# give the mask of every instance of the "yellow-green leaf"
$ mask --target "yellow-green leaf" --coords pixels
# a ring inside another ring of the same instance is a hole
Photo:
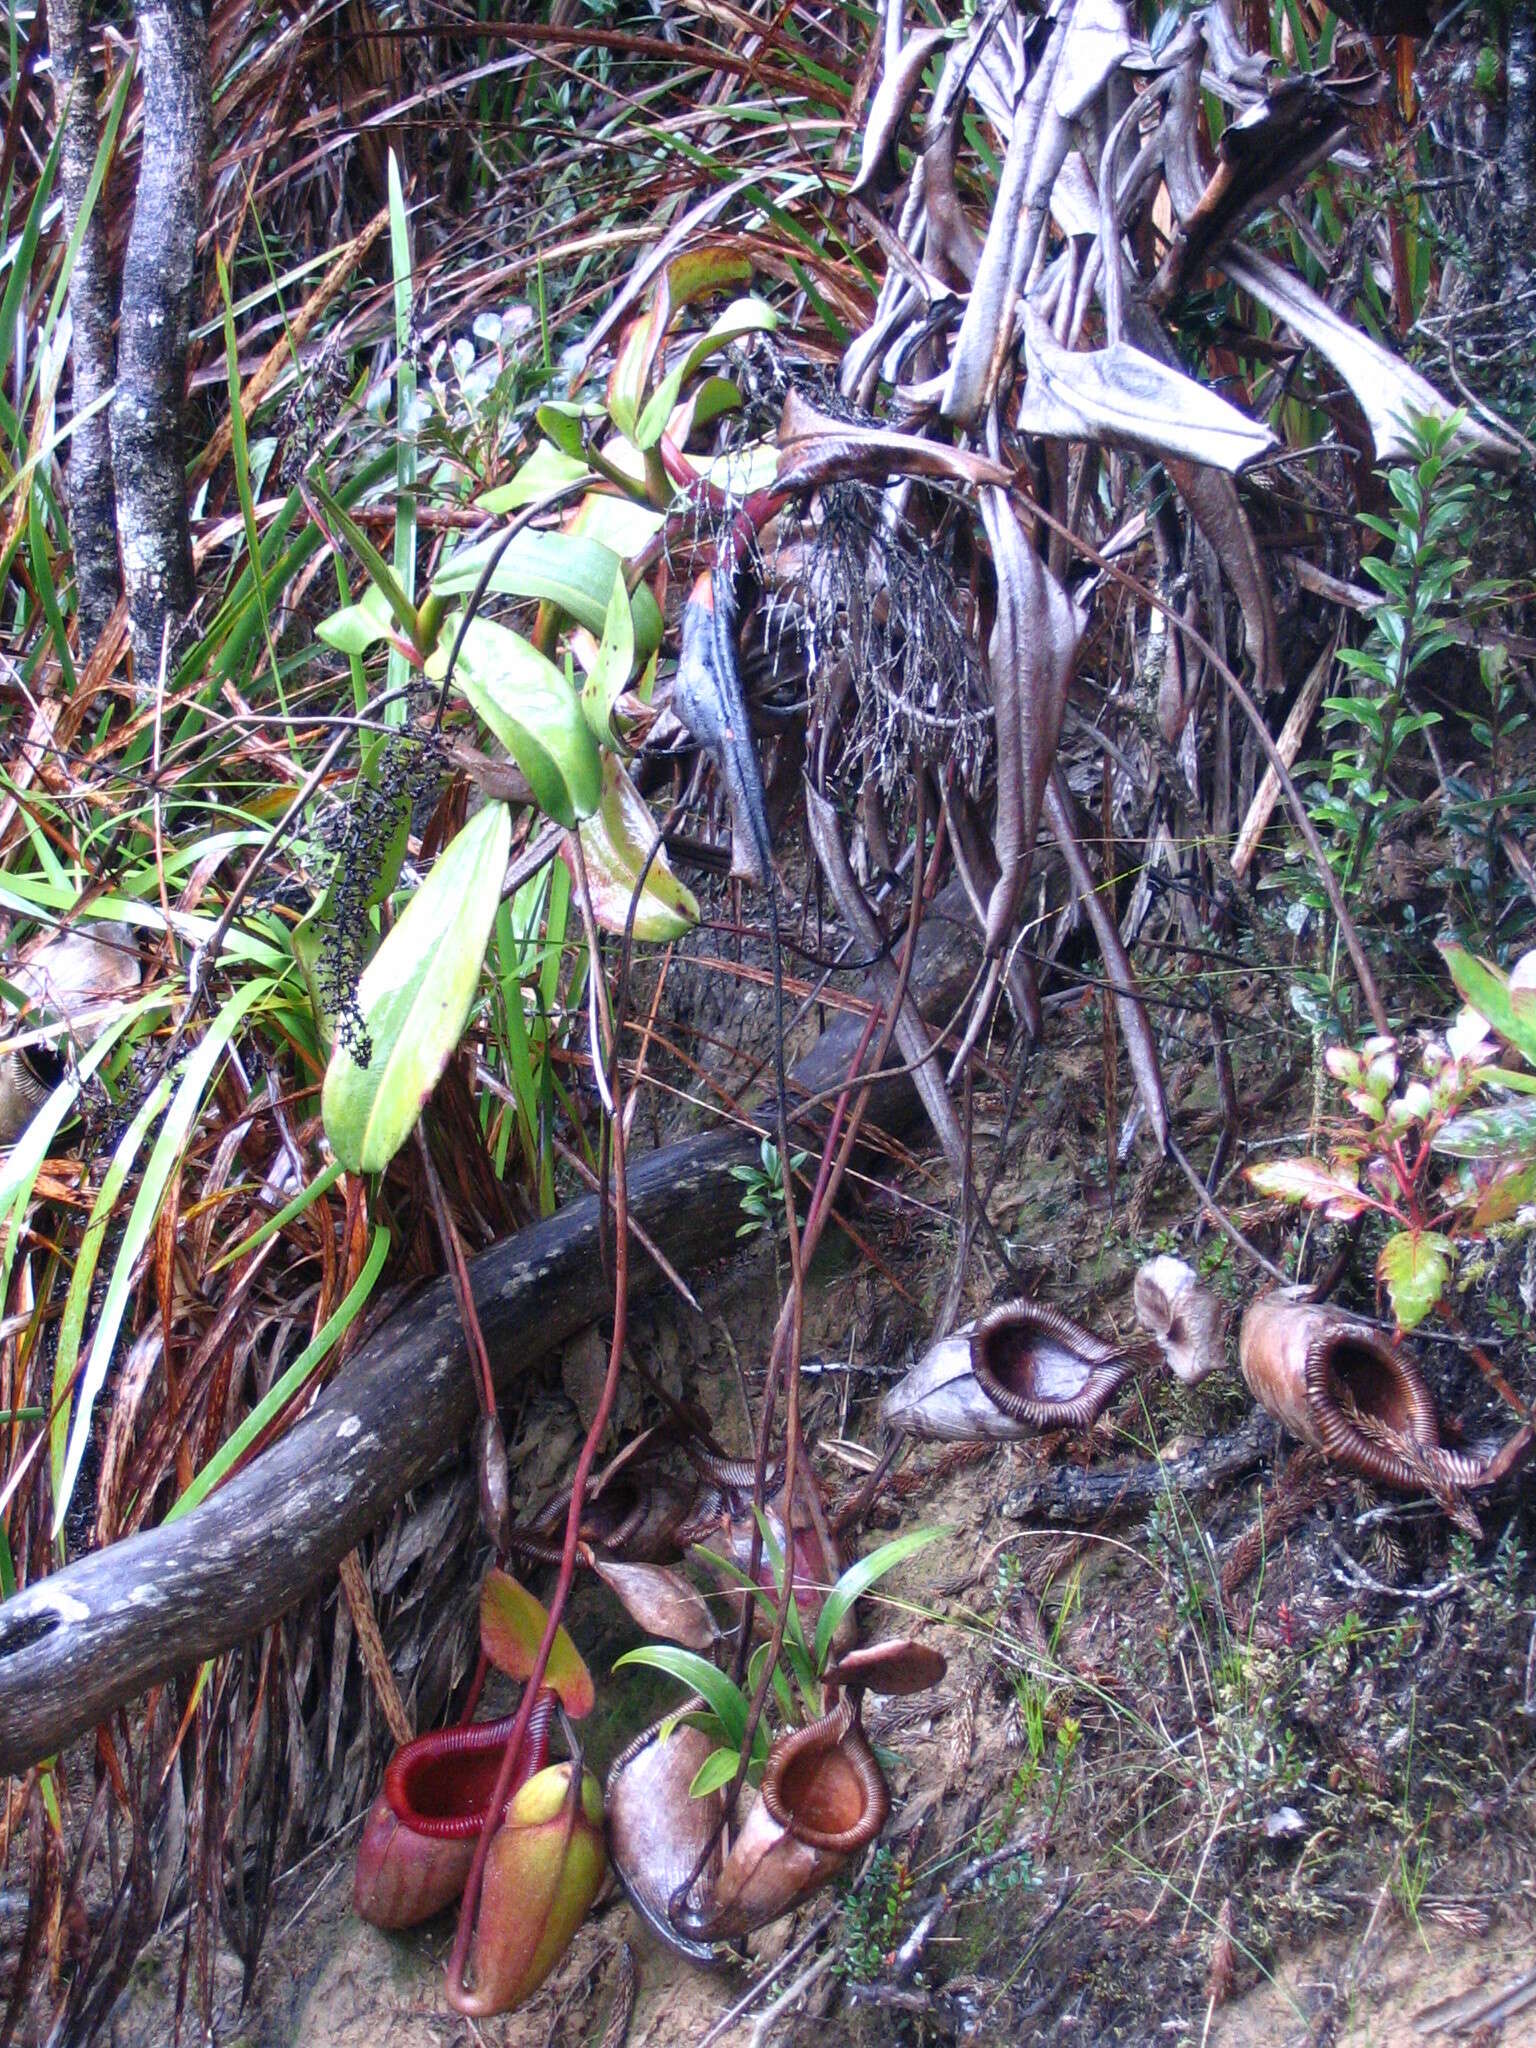
[[[405,1141],[459,1041],[470,1012],[495,915],[510,845],[511,813],[498,802],[476,814],[443,853],[375,954],[358,983],[358,1002],[370,1041],[368,1065],[359,1065],[343,1042],[333,1050],[321,1096],[324,1127],[334,1152],[352,1172],[380,1171]]]
[[[1445,945],[1442,949],[1451,976],[1461,998],[1484,1019],[1501,1038],[1516,1046],[1529,1062],[1536,1066],[1536,1020],[1531,1017],[1528,1002],[1514,1002],[1508,979],[1496,966],[1455,945]]]
[[[530,1677],[550,1617],[540,1602],[507,1572],[493,1567],[487,1574],[482,1590],[480,1612],[482,1649],[490,1662],[510,1677],[523,1682]],[[585,1718],[595,1703],[595,1689],[589,1671],[563,1624],[557,1629],[543,1682],[556,1692],[571,1719]]]
[[[1448,1279],[1454,1251],[1451,1241],[1440,1233],[1428,1231],[1404,1231],[1388,1239],[1378,1256],[1377,1274],[1385,1286],[1399,1329],[1406,1331],[1418,1326],[1439,1300]]]
[[[601,928],[621,935],[626,928],[630,905],[657,830],[651,812],[616,755],[602,755],[603,790],[600,803],[579,829],[587,870],[594,915]],[[663,942],[680,938],[698,922],[699,910],[695,897],[672,871],[663,847],[651,862],[634,916],[633,934],[644,941]]]
[[[615,573],[622,567],[619,556],[598,541],[572,533],[529,530],[516,535],[500,554],[487,586],[490,593],[548,601],[594,632],[603,630]],[[455,552],[433,578],[433,591],[443,596],[468,596],[474,591],[487,564],[502,546],[502,536],[495,535]],[[661,618],[653,595],[642,582],[632,600],[636,641],[642,655],[648,655],[661,641]]]
[[[601,786],[598,747],[567,677],[525,639],[508,628],[477,616],[469,622],[454,672],[454,683],[522,770],[541,809],[569,828],[597,807]],[[456,620],[442,637],[428,668],[428,675],[442,675],[457,634]]]
[[[611,748],[620,744],[611,723],[612,707],[630,680],[636,658],[632,616],[622,573],[616,573],[598,656],[582,690],[580,707],[597,742]]]
[[[574,483],[591,472],[583,456],[569,454],[548,441],[541,441],[527,461],[521,466],[509,482],[484,492],[477,501],[478,508],[494,517],[509,513]]]

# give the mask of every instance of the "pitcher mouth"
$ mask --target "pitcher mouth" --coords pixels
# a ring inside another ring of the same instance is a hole
[[[771,1818],[806,1847],[838,1854],[852,1854],[877,1838],[889,1814],[889,1790],[853,1708],[845,1702],[820,1719],[781,1738],[770,1757],[760,1793]]]
[[[1085,1428],[1093,1423],[1132,1373],[1145,1345],[1125,1350],[1104,1343],[1052,1308],[1021,1301],[1000,1305],[979,1321],[971,1341],[972,1373],[990,1400],[1003,1412],[1038,1429]]]
[[[397,1751],[386,1771],[382,1794],[399,1824],[428,1839],[473,1842],[481,1832],[516,1715],[492,1721],[470,1723],[421,1735]],[[535,1701],[508,1799],[547,1762],[557,1696],[545,1687]]]
[[[1486,1468],[1483,1459],[1442,1447],[1436,1404],[1416,1365],[1405,1354],[1365,1332],[1321,1330],[1308,1343],[1304,1367],[1307,1407],[1324,1454],[1381,1483],[1405,1490],[1423,1490],[1429,1478],[1448,1486],[1477,1485]]]

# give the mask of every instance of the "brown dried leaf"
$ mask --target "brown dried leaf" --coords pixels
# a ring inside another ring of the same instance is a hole
[[[992,548],[998,584],[997,613],[988,649],[996,714],[998,758],[998,816],[995,846],[1001,874],[989,900],[986,936],[989,951],[998,951],[1007,939],[1038,831],[1042,793],[1056,754],[1081,634],[1080,618],[1068,595],[1030,546],[1004,491],[993,489],[981,493],[981,512]]]
[[[1183,371],[1124,341],[1091,351],[1072,351],[1060,346],[1045,319],[1025,304],[1025,359],[1028,380],[1017,424],[1022,431],[1069,439],[1087,439],[1154,450],[1160,454],[1234,473],[1275,446],[1271,433]]]
[[[915,436],[852,424],[820,413],[792,388],[786,400],[778,437],[781,453],[774,488],[791,493],[813,489],[829,483],[858,479],[879,482],[892,475],[924,476],[971,485],[1008,485],[1011,472],[986,457]]]
[[[711,1650],[720,1635],[703,1597],[679,1571],[655,1565],[596,1559],[593,1567],[598,1577],[614,1592],[632,1618],[651,1636],[667,1639],[704,1654]]]
[[[901,125],[921,84],[922,74],[934,52],[946,41],[946,30],[926,28],[910,38],[894,67],[888,67],[871,103],[865,126],[860,169],[850,188],[850,195],[881,189],[887,183],[894,168],[895,149]]]

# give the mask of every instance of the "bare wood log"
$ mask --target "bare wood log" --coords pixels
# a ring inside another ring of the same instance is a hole
[[[1142,1512],[1170,1493],[1199,1494],[1212,1492],[1252,1470],[1272,1455],[1279,1436],[1277,1425],[1262,1411],[1256,1410],[1235,1432],[1211,1439],[1174,1458],[1139,1460],[1130,1464],[1089,1467],[1059,1466],[1013,1490],[1003,1503],[1003,1513],[1013,1519],[1061,1523],[1096,1520],[1110,1515]]]
[[[404,1494],[449,1458],[475,1421],[476,1398],[451,1286],[445,1278],[422,1290],[364,1345],[294,1428],[183,1519],[90,1554],[0,1605],[0,1773],[21,1771],[89,1730],[133,1695],[229,1648],[272,1622],[322,1582]],[[506,1388],[612,1304],[599,1250],[597,1198],[585,1198],[484,1252],[470,1264],[476,1303],[498,1386]],[[684,1271],[733,1252],[739,1187],[730,1170],[756,1159],[755,1133],[731,1128],[681,1140],[640,1160],[629,1173],[631,1215]],[[948,1015],[968,982],[978,949],[962,897],[934,903],[921,929],[912,981],[931,1014]],[[863,1017],[843,1012],[795,1069],[791,1083],[801,1102],[842,1080],[862,1032]],[[871,1123],[893,1134],[914,1122],[918,1099],[910,1078],[899,1075],[872,1090]],[[642,1255],[630,1267],[636,1297],[664,1284],[655,1263]]]
[[[209,112],[208,31],[198,0],[140,0],[137,18],[144,86],[143,142],[133,221],[125,257],[119,338],[118,389],[110,410],[113,469],[136,689],[152,692],[169,649],[193,604],[195,590],[181,430],[196,253],[208,152]]]

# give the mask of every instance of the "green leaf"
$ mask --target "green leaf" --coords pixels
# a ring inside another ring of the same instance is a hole
[[[623,575],[621,570],[615,574],[597,658],[580,694],[581,709],[599,745],[617,748],[620,742],[612,726],[612,708],[629,681],[636,661],[633,619]]]
[[[770,1681],[781,1717],[787,1724],[796,1719],[794,1701],[786,1676],[777,1662],[773,1668]],[[762,1677],[762,1672],[772,1646],[770,1641],[764,1640],[753,1651],[748,1665],[747,1690],[749,1697],[755,1697]],[[812,1705],[812,1715],[819,1711],[819,1705]]]
[[[699,429],[725,412],[742,409],[743,401],[740,391],[729,379],[717,375],[706,379],[694,395],[692,403],[692,422],[695,429]]]
[[[1497,1066],[1482,1066],[1472,1070],[1470,1078],[1473,1082],[1485,1085],[1492,1084],[1498,1088],[1518,1094],[1536,1095],[1536,1074]]]
[[[1511,1160],[1536,1154],[1536,1100],[1523,1095],[1514,1100],[1463,1113],[1447,1121],[1432,1138],[1432,1150],[1450,1157],[1469,1159],[1503,1158]]]
[[[388,601],[377,587],[371,583],[360,602],[345,606],[331,614],[315,628],[316,638],[326,645],[349,656],[360,656],[389,634],[392,622]]]
[[[147,1015],[169,1006],[169,994],[156,993],[140,998],[128,1011],[108,1021],[72,1073],[67,1072],[45,1102],[41,1104],[0,1164],[0,1219],[16,1214],[29,1199],[37,1174],[48,1155],[54,1138],[70,1116],[85,1080],[97,1071],[124,1033]],[[0,1230],[5,1242],[0,1253],[0,1299],[5,1299],[19,1233]]]
[[[1446,1236],[1433,1231],[1408,1231],[1396,1234],[1385,1242],[1377,1261],[1377,1274],[1385,1285],[1399,1329],[1407,1332],[1418,1325],[1440,1299],[1448,1279],[1455,1248]]]
[[[453,681],[526,776],[541,810],[568,829],[597,808],[603,786],[599,751],[575,693],[563,674],[525,638],[508,628],[476,616],[468,623]],[[458,633],[457,619],[451,621],[427,667],[428,676],[442,677]]]
[[[148,1129],[169,1098],[171,1081],[163,1077],[141,1106],[113,1153],[80,1241],[59,1324],[53,1383],[55,1413],[50,1429],[50,1455],[56,1511],[54,1535],[56,1540],[74,1483],[72,1465],[79,1468],[75,1440],[81,1433],[70,1428],[70,1395],[99,1255],[106,1232]],[[106,1353],[103,1349],[100,1374],[88,1370],[77,1397],[79,1412],[87,1414],[106,1371]]]
[[[703,1798],[733,1782],[738,1768],[738,1752],[722,1746],[711,1752],[697,1771],[690,1785],[690,1797]]]
[[[596,406],[586,407],[571,402],[549,401],[537,407],[536,418],[538,426],[561,455],[584,463],[583,420],[602,418],[602,409]]]
[[[1481,1015],[1499,1036],[1517,1047],[1530,1064],[1536,1065],[1536,1019],[1520,1011],[1512,998],[1506,976],[1492,964],[1455,945],[1441,947],[1452,979],[1464,1002]]]
[[[831,1642],[844,1616],[855,1600],[893,1568],[941,1538],[954,1532],[949,1526],[911,1531],[881,1546],[843,1572],[823,1604],[815,1635],[815,1664],[818,1672],[825,1668]]]
[[[750,1703],[740,1689],[710,1661],[694,1652],[673,1645],[647,1644],[625,1654],[615,1661],[614,1670],[632,1666],[644,1666],[668,1675],[702,1698],[720,1721],[728,1742],[739,1752],[749,1719]]]
[[[418,379],[412,332],[414,299],[410,232],[397,155],[392,147],[388,154],[387,177],[396,357],[395,394],[396,493],[393,568],[396,581],[415,619],[417,548],[417,482],[418,432],[415,420]],[[411,666],[401,648],[391,646],[388,663],[388,681],[391,694],[403,692],[412,681]],[[404,720],[405,705],[398,701],[387,708],[386,716],[391,723]],[[419,623],[407,628],[420,653],[427,652]]]
[[[55,1491],[52,1538],[60,1535],[89,1437],[94,1404],[104,1382],[128,1301],[135,1265],[154,1228],[167,1182],[181,1154],[219,1061],[244,1014],[273,986],[266,978],[252,978],[226,1002],[186,1061],[130,1210],[75,1401],[65,1458]],[[55,1445],[69,1415],[67,1390],[74,1373],[80,1333],[101,1241],[141,1142],[173,1087],[169,1074],[157,1084],[115,1153],[87,1230],[96,1232],[88,1257],[82,1246],[66,1303],[55,1364]]]
[[[550,602],[595,633],[603,632],[615,575],[622,567],[619,555],[596,540],[568,533],[527,530],[516,535],[498,559],[487,588],[491,593]],[[431,588],[445,597],[472,594],[487,563],[502,544],[502,537],[494,534],[482,541],[456,551],[438,571]],[[636,645],[644,658],[660,643],[661,617],[647,585],[639,585],[632,600]]]
[[[785,1577],[785,1561],[783,1549],[764,1510],[758,1507],[754,1513],[769,1566],[776,1597],[771,1604],[776,1613],[778,1599],[782,1599]],[[786,1612],[785,1637],[786,1647],[804,1652],[807,1647],[796,1595],[792,1589]]]
[[[581,453],[572,454],[546,440],[539,443],[530,457],[507,483],[482,493],[476,502],[478,509],[492,516],[504,515],[536,501],[591,474],[590,467]]]
[[[408,1136],[460,1038],[469,1015],[499,899],[510,843],[511,813],[500,803],[487,805],[464,828],[441,856],[369,963],[359,983],[358,1000],[372,1045],[369,1065],[360,1067],[342,1043],[333,1051],[322,1093],[323,1123],[334,1152],[352,1172],[381,1171]]]
[[[667,310],[663,303],[657,302],[646,317],[635,321],[623,332],[606,387],[607,410],[613,423],[626,438],[634,441],[639,410],[656,351],[661,341]]]
[[[211,1274],[250,1254],[304,1213],[335,1184],[345,1169],[340,1161],[333,1159],[320,1172],[315,1179],[247,1236],[212,1261],[206,1270]]]
[[[579,827],[595,919],[602,929],[623,934],[638,881],[657,831],[651,812],[620,761],[614,754],[602,755],[603,792],[598,807]],[[682,937],[698,922],[699,905],[689,889],[674,875],[663,847],[649,865],[634,917],[633,935],[647,942],[666,942]]]
[[[32,264],[48,207],[53,179],[58,165],[65,123],[55,122],[52,142],[36,182],[26,220],[13,251],[7,251],[9,273],[0,307],[0,383],[4,378],[16,340],[29,330],[21,325],[21,310],[31,281]]]
[[[329,521],[352,548],[382,595],[402,634],[415,643],[418,631],[416,607],[393,571],[358,523],[328,491],[317,476],[312,476],[309,486]]]
[[[749,297],[734,302],[689,350],[681,363],[661,381],[629,436],[642,449],[648,449],[658,443],[686,382],[692,377],[712,353],[751,332],[772,331],[777,325],[777,315],[764,301]]]

